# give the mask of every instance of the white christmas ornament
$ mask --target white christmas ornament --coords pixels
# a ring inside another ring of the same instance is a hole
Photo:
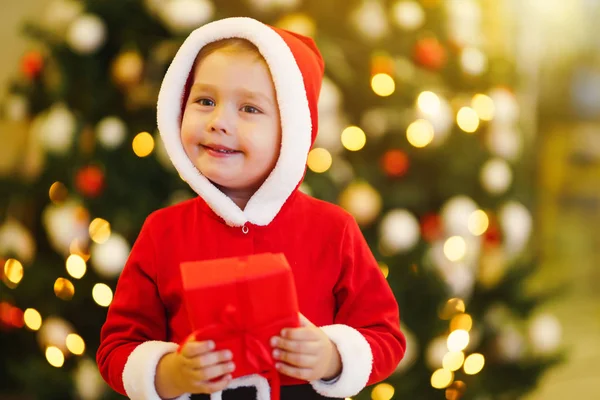
[[[44,210],[42,216],[43,222],[51,244],[56,251],[64,255],[69,254],[69,250],[71,243],[75,240],[82,244],[87,244],[89,237],[88,229],[90,222],[86,212],[82,212],[82,205],[74,200],[70,200],[60,205],[50,204]]]
[[[470,198],[463,195],[459,195],[448,200],[441,209],[441,215],[444,228],[448,236],[456,235],[465,237],[472,236],[468,227],[469,216],[480,207]]]
[[[380,39],[388,33],[388,26],[386,12],[379,0],[363,0],[362,4],[353,12],[352,19],[357,29],[368,39],[376,40]]]
[[[117,233],[113,232],[108,240],[102,244],[94,243],[91,248],[90,252],[91,256],[91,261],[96,272],[101,276],[108,279],[117,277],[121,272],[126,262],[130,252],[130,246],[124,237]]]
[[[406,342],[406,350],[403,358],[396,368],[395,373],[402,373],[408,370],[414,363],[418,359],[419,353],[419,344],[417,339],[413,332],[407,327],[403,324],[401,324],[401,330],[405,336]]]
[[[482,185],[490,194],[499,195],[505,192],[510,187],[513,178],[511,169],[507,162],[499,158],[488,160],[482,167],[480,175],[480,180]]]
[[[504,126],[511,126],[517,123],[519,116],[519,105],[513,93],[504,88],[495,88],[487,95],[493,100],[495,112],[493,122],[494,124]]]
[[[214,5],[208,0],[170,0],[165,2],[160,12],[160,17],[170,30],[176,33],[187,33],[197,28],[206,23],[212,18],[214,11]]]
[[[96,127],[96,131],[98,142],[105,148],[111,150],[120,146],[123,142],[127,134],[127,128],[124,122],[119,118],[112,115],[101,120]]]
[[[392,8],[392,14],[395,22],[399,27],[409,31],[417,29],[422,26],[425,20],[425,13],[422,7],[416,1],[406,1],[402,0],[397,2]]]
[[[502,329],[502,330],[496,340],[496,344],[499,358],[508,362],[516,362],[522,359],[525,351],[525,341],[522,335],[513,327],[509,326]]]
[[[468,47],[463,49],[460,57],[462,69],[469,75],[478,76],[485,72],[487,68],[488,64],[488,60],[486,56],[483,52],[476,48],[472,47]]]
[[[48,5],[42,18],[42,24],[47,28],[59,34],[63,34],[67,30],[69,26],[77,17],[83,13],[84,9],[82,2],[75,0],[54,0]]]
[[[49,346],[54,346],[60,349],[65,354],[69,353],[66,345],[66,339],[69,334],[74,333],[74,329],[72,325],[63,319],[52,316],[45,319],[37,335],[39,345],[44,349]]]
[[[47,151],[54,154],[61,155],[68,151],[72,144],[77,124],[76,119],[72,112],[63,104],[59,103],[52,106],[48,111],[37,116],[32,125],[32,130]]]
[[[522,142],[521,135],[515,126],[498,126],[492,123],[486,137],[486,146],[492,154],[510,161],[517,161],[521,154]]]
[[[11,95],[6,99],[5,106],[5,114],[9,120],[14,121],[21,121],[25,119],[29,111],[29,105],[28,100],[24,96],[18,95]]]
[[[80,360],[74,373],[74,381],[77,392],[81,400],[95,400],[100,399],[107,389],[107,386],[102,378],[94,361],[88,358],[84,358]]]
[[[95,15],[91,14],[83,14],[76,19],[69,27],[67,34],[67,42],[73,50],[81,54],[91,54],[98,50],[105,41],[107,32],[106,26],[102,19]]]
[[[504,234],[504,245],[508,256],[517,256],[525,247],[530,237],[532,226],[532,218],[530,213],[524,205],[515,201],[510,201],[501,207],[498,214],[499,218],[500,226]]]
[[[439,336],[431,341],[427,348],[425,356],[425,360],[427,365],[432,371],[442,367],[443,358],[448,351],[447,342],[447,338],[443,336]]]
[[[379,227],[380,242],[387,252],[394,254],[407,251],[411,249],[418,243],[420,236],[420,228],[419,223],[415,216],[407,210],[401,209],[397,209],[389,212],[383,219]]]
[[[21,262],[24,264],[29,264],[34,258],[36,250],[36,244],[29,230],[18,221],[14,219],[10,218],[4,224],[0,226],[0,255],[5,256],[14,256]]]
[[[529,326],[529,336],[533,350],[537,353],[547,355],[556,352],[561,343],[562,337],[562,328],[560,323],[554,315],[547,314],[540,314],[532,319]]]

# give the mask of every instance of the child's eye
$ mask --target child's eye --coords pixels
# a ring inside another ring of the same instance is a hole
[[[256,114],[261,113],[261,111],[255,107],[251,106],[244,106],[243,108],[242,106],[242,111],[249,113]]]
[[[206,98],[202,98],[198,100],[197,103],[203,106],[214,106],[215,102],[211,100]]]

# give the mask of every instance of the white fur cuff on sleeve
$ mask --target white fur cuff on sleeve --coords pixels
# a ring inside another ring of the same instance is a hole
[[[159,361],[165,354],[176,351],[179,346],[175,343],[156,341],[147,341],[137,346],[130,354],[125,365],[122,376],[124,387],[128,397],[133,400],[159,400],[161,399],[156,390],[155,385],[155,381],[156,369]],[[189,394],[185,394],[177,398],[177,400],[182,400],[191,398]]]
[[[323,396],[330,397],[343,398],[353,396],[362,390],[367,384],[371,373],[373,358],[371,348],[368,342],[360,332],[353,328],[346,325],[337,324],[328,326],[321,327],[326,334],[336,345],[342,361],[342,374],[332,383],[325,382],[321,380],[313,381],[310,383],[316,391]]]

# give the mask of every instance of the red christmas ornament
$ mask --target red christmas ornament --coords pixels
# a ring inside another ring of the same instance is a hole
[[[383,170],[388,176],[393,177],[400,177],[404,175],[407,171],[409,167],[409,160],[407,155],[403,151],[396,149],[388,150],[383,156],[381,161]]]
[[[43,57],[39,52],[35,51],[30,51],[23,56],[21,62],[21,69],[27,78],[31,79],[35,79],[39,75],[43,68]]]
[[[418,40],[414,49],[414,57],[417,63],[426,68],[433,70],[440,70],[446,63],[447,57],[446,50],[436,38],[429,37]]]
[[[75,183],[77,190],[85,196],[92,198],[99,196],[104,188],[104,175],[100,168],[92,165],[93,166],[86,166],[80,169],[76,174]]]
[[[427,242],[432,242],[442,237],[442,224],[440,216],[436,214],[425,214],[421,219],[421,230],[422,236]]]

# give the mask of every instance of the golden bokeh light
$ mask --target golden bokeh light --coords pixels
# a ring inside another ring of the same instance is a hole
[[[393,78],[389,75],[385,73],[378,73],[372,77],[371,82],[371,86],[373,91],[378,95],[382,97],[387,97],[394,93],[395,89],[395,83]]]
[[[388,278],[389,274],[389,269],[388,265],[382,262],[379,262],[379,267],[383,274],[386,279]]]
[[[466,308],[465,309],[465,304],[463,300],[459,298],[450,298],[444,305],[440,311],[440,318],[444,320],[449,320],[455,316],[456,314],[460,314],[465,312]]]
[[[466,391],[466,385],[464,382],[460,381],[455,381],[448,387],[447,387],[445,395],[446,395],[446,400],[458,400],[462,398]]]
[[[76,238],[71,241],[71,242],[69,246],[69,252],[76,255],[80,256],[86,263],[90,258],[89,249],[87,245],[83,240]]]
[[[51,186],[49,190],[49,197],[51,201],[55,204],[59,204],[65,201],[68,195],[68,190],[64,184],[60,182],[54,182]]]
[[[108,307],[112,301],[113,297],[113,293],[111,289],[107,285],[102,283],[98,283],[93,287],[92,294],[94,301],[99,305],[104,307]]]
[[[24,275],[24,270],[22,264],[18,260],[10,258],[6,261],[4,265],[4,280],[7,285],[12,288],[16,287],[21,281]]]
[[[470,107],[462,107],[457,114],[457,123],[460,129],[468,133],[474,133],[478,129],[480,121],[479,117],[475,110]]]
[[[493,100],[489,96],[482,94],[476,94],[473,98],[471,103],[472,107],[475,111],[481,120],[485,121],[489,121],[493,119],[495,114],[495,106]]]
[[[431,143],[434,137],[434,130],[433,126],[429,121],[422,119],[418,119],[410,124],[407,128],[406,135],[407,135],[407,139],[411,145],[418,148],[422,148],[426,146]]]
[[[442,364],[444,369],[451,371],[455,371],[459,370],[462,366],[465,359],[464,354],[461,350],[457,352],[448,352],[443,358]]]
[[[75,254],[71,254],[66,261],[66,270],[73,278],[77,279],[81,279],[85,275],[87,268],[85,260],[80,256]]]
[[[472,327],[472,319],[470,315],[463,313],[461,314],[455,315],[452,319],[450,323],[450,330],[452,331],[457,330],[461,330],[470,331]]]
[[[59,368],[63,366],[65,359],[64,360],[64,355],[61,350],[57,347],[53,346],[49,346],[46,350],[45,354],[48,362],[53,366]]]
[[[84,353],[85,349],[85,344],[83,339],[78,335],[73,333],[72,333],[66,336],[66,345],[69,351],[74,354],[77,355],[81,355]]]
[[[489,218],[486,213],[482,210],[476,210],[469,216],[468,221],[468,228],[471,233],[476,236],[480,236],[486,232],[489,226]]]
[[[145,157],[151,154],[154,149],[155,144],[154,139],[150,133],[146,132],[142,132],[137,134],[133,140],[132,145],[134,153],[139,157]]]
[[[386,383],[380,383],[374,387],[371,393],[371,400],[391,400],[394,395],[395,391],[394,387],[390,384]]]
[[[92,220],[89,226],[89,234],[91,239],[95,242],[99,244],[106,242],[109,238],[111,234],[111,228],[109,222],[101,218],[96,218]]]
[[[434,93],[430,91],[425,91],[420,93],[417,99],[417,105],[420,110],[424,113],[428,115],[433,115],[437,114],[440,110],[441,102],[439,97]]]
[[[323,173],[327,171],[331,167],[332,163],[332,157],[328,150],[321,148],[315,148],[310,151],[308,155],[307,164],[310,170],[316,173]]]
[[[438,369],[432,374],[431,379],[431,384],[434,388],[439,389],[443,389],[449,386],[452,382],[454,378],[454,374],[450,371],[445,369]]]
[[[485,362],[484,355],[477,353],[475,353],[468,356],[464,363],[464,369],[465,373],[470,375],[474,375],[478,373],[483,369]]]
[[[447,346],[450,352],[459,352],[464,350],[468,346],[470,338],[468,332],[464,330],[455,330],[449,334],[447,341]]]
[[[56,296],[61,299],[66,301],[71,300],[75,293],[75,289],[72,282],[65,278],[58,278],[54,284],[54,291]]]
[[[353,151],[357,151],[361,149],[365,146],[366,142],[366,136],[363,130],[356,126],[349,126],[343,130],[341,136],[341,140],[344,147],[348,150]]]
[[[443,249],[445,255],[449,260],[454,262],[459,261],[465,257],[466,253],[466,242],[462,237],[458,236],[452,236],[445,241]]]
[[[40,314],[37,310],[30,308],[29,308],[25,310],[24,315],[24,320],[25,324],[30,330],[35,331],[39,330],[42,324],[42,318]]]

